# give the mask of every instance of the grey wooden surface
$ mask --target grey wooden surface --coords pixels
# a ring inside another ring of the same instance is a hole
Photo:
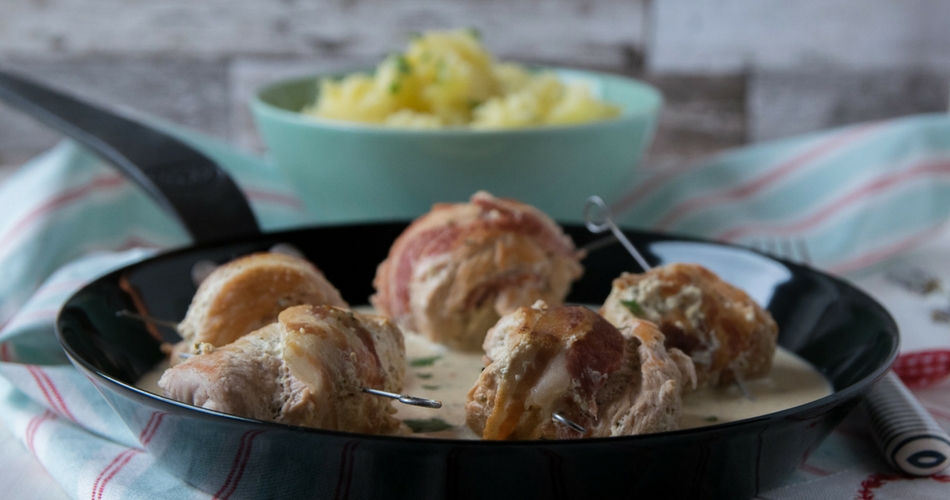
[[[950,3],[927,0],[803,0],[799,2],[728,0],[361,0],[260,2],[252,0],[165,0],[161,2],[129,2],[125,0],[3,0],[0,9],[0,65],[67,88],[90,99],[161,117],[260,153],[262,147],[247,108],[247,98],[258,86],[284,76],[337,70],[372,64],[389,51],[401,48],[412,31],[468,26],[479,28],[488,47],[501,58],[605,70],[643,78],[657,85],[668,98],[658,135],[647,158],[647,168],[691,161],[734,146],[865,120],[948,109],[950,69]],[[21,162],[54,144],[59,137],[0,105],[0,162]]]

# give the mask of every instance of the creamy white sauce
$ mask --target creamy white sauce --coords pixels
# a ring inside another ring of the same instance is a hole
[[[824,376],[808,363],[791,352],[779,347],[773,359],[773,367],[768,376],[744,382],[745,388],[754,399],[748,400],[736,386],[698,390],[683,397],[682,429],[734,421],[775,412],[801,405],[831,394],[833,389]],[[459,353],[429,342],[419,334],[406,334],[407,361],[438,357],[431,365],[407,368],[404,393],[440,400],[443,404],[443,409],[434,410],[397,404],[397,417],[404,420],[438,418],[451,425],[451,429],[434,433],[420,433],[415,436],[473,439],[478,438],[465,424],[465,406],[468,392],[477,379],[483,366],[482,355],[478,353]]]
[[[831,394],[832,388],[824,376],[808,363],[780,346],[776,351],[771,372],[767,377],[746,381],[744,386],[755,400],[748,400],[736,386],[700,390],[684,396],[683,414],[681,428],[689,428],[718,424],[771,413],[794,407]],[[395,403],[396,417],[402,420],[420,421],[437,419],[451,426],[448,430],[415,433],[411,436],[462,439],[479,439],[465,424],[465,406],[468,394],[484,366],[481,353],[466,353],[449,350],[443,345],[432,343],[422,336],[411,332],[405,334],[407,366],[404,382],[404,394],[439,400],[444,404],[441,409],[422,408]],[[136,387],[161,395],[157,382],[168,365],[162,363],[139,380]]]
[[[744,385],[745,389],[753,399],[747,399],[737,385],[699,390],[684,396],[681,428],[698,427],[734,421],[784,410],[816,400],[832,393],[832,387],[825,377],[807,362],[791,352],[778,346],[774,357],[772,369],[766,377],[745,381]]]
[[[159,395],[164,393],[158,385],[159,380],[163,374],[169,367],[169,363],[167,359],[157,365],[149,372],[145,374],[136,382],[135,386],[140,389]]]

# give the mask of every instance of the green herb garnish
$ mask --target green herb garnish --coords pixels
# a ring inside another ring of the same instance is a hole
[[[421,386],[423,389],[430,390],[437,390],[441,387],[437,385],[423,385]]]
[[[478,29],[474,27],[468,27],[467,31],[473,39],[480,40],[482,36],[482,35],[479,29]]]
[[[396,67],[400,74],[406,75],[410,74],[412,69],[410,64],[408,60],[402,55],[398,55],[395,59]]]
[[[453,427],[440,418],[431,418],[429,419],[412,419],[404,420],[404,422],[414,433],[427,432],[436,432],[446,430]]]
[[[435,83],[444,83],[448,76],[448,70],[447,65],[444,59],[439,59],[436,63],[436,74]]]
[[[643,309],[637,301],[633,300],[627,301],[621,301],[621,304],[627,308],[634,316],[641,317],[644,313]]]
[[[389,89],[390,93],[393,94],[397,94],[400,90],[401,87],[400,82],[396,81],[390,84]]]
[[[416,358],[409,361],[409,366],[414,367],[432,366],[437,360],[442,358],[441,354],[429,357]]]
[[[416,373],[416,375],[418,378],[426,380],[432,378],[433,374],[431,373]]]
[[[718,422],[718,417],[714,415],[707,417],[704,420],[707,422],[713,423],[714,422]]]

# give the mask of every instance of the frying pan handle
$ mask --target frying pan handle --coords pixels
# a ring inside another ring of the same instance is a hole
[[[125,176],[139,185],[164,209],[177,217],[197,244],[260,234],[260,228],[246,198],[228,174],[207,156],[176,138],[154,128],[91,105],[70,96],[0,69],[0,99],[81,143],[114,164]]]

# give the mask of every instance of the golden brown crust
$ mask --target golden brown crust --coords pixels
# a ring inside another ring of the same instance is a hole
[[[279,313],[287,307],[301,304],[347,306],[337,290],[312,263],[300,258],[276,252],[260,252],[236,259],[219,267],[203,281],[191,303],[185,318],[179,325],[179,332],[183,339],[172,351],[171,362],[176,365],[179,352],[193,353],[195,344],[208,343],[214,346],[223,346],[232,342],[244,335],[276,321]]]
[[[597,418],[598,411],[595,396],[610,374],[620,368],[624,342],[619,331],[594,312],[583,307],[563,306],[549,309],[540,304],[532,308],[524,307],[504,317],[490,331],[485,341],[487,365],[469,393],[466,407],[467,425],[485,439],[567,439],[591,436],[589,431],[584,435],[551,419],[552,413],[557,412],[590,430]]]
[[[405,366],[405,352],[402,334],[392,322],[380,316],[364,315],[337,307],[301,305],[289,308],[280,314],[279,321],[219,348],[205,348],[186,361],[166,371],[159,383],[166,396],[186,403],[240,416],[324,429],[366,433],[392,433],[400,426],[390,400],[361,392],[363,387],[401,393]]]
[[[599,436],[622,436],[675,430],[679,428],[682,411],[682,388],[695,385],[695,374],[693,362],[677,349],[665,349],[664,336],[655,325],[647,321],[632,321],[627,323],[621,332],[625,339],[624,352],[624,362],[621,369],[612,374],[597,396],[597,403],[600,410],[594,433]]]
[[[562,303],[573,281],[582,274],[581,257],[571,241],[551,219],[533,207],[511,200],[499,199],[480,191],[468,203],[435,205],[429,213],[418,219],[395,241],[386,260],[378,268],[374,283],[376,294],[370,299],[375,307],[403,327],[423,334],[432,340],[463,350],[478,350],[486,332],[502,315],[541,299],[555,306]]]
[[[741,290],[727,283],[706,268],[695,264],[676,263],[655,268],[643,274],[624,274],[614,281],[612,290],[600,313],[622,330],[626,324],[638,318],[654,322],[666,337],[666,348],[677,348],[691,357],[695,364],[699,387],[731,384],[736,378],[749,379],[764,376],[769,372],[776,347],[777,325],[769,313]]]

